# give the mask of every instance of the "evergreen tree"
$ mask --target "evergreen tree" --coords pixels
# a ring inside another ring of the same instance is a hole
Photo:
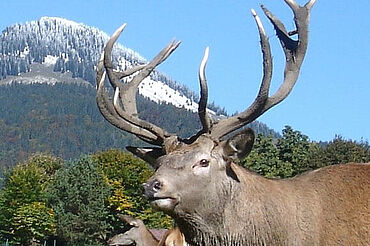
[[[314,150],[310,156],[310,162],[313,163],[312,165],[319,163],[320,166],[324,166],[336,164],[342,164],[346,163],[353,162],[363,163],[370,162],[370,147],[368,142],[358,142],[351,140],[347,140],[340,136],[335,136],[335,138],[327,144],[319,146]]]
[[[284,161],[279,158],[280,155],[279,150],[274,143],[275,140],[270,136],[266,137],[259,133],[255,140],[254,146],[251,152],[242,162],[245,167],[267,177],[276,177],[283,178],[292,176],[293,172],[293,168],[291,162]]]
[[[57,232],[58,236],[66,240],[69,245],[104,245],[106,238],[106,234],[110,227],[108,222],[109,212],[107,208],[107,201],[110,191],[110,187],[104,179],[101,170],[99,172],[98,163],[89,157],[85,156],[69,163],[67,168],[63,169],[56,173],[56,177],[53,183],[50,187],[48,194],[49,201],[55,212]]]
[[[290,126],[286,126],[283,130],[283,135],[281,138],[275,139],[270,136],[265,138],[261,133],[257,137],[254,146],[250,154],[242,163],[248,168],[255,171],[260,174],[269,177],[275,177],[282,178],[294,176],[303,172],[309,170],[319,167],[317,163],[312,162],[311,156],[317,149],[317,144],[311,143],[308,137],[304,135],[300,132],[292,129]]]
[[[309,165],[309,158],[310,146],[311,144],[308,137],[299,131],[293,130],[291,126],[287,126],[282,130],[283,134],[282,138],[278,138],[277,147],[279,154],[279,159],[284,162],[291,163],[293,170],[292,175],[296,175],[311,169]]]

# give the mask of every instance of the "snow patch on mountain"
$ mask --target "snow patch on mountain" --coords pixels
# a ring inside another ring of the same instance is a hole
[[[58,59],[58,57],[54,56],[48,55],[44,58],[44,62],[41,64],[43,64],[47,66],[54,66],[56,63]]]
[[[39,20],[27,22],[23,24],[16,24],[6,28],[0,36],[0,85],[14,82],[21,83],[44,83],[53,84],[67,81],[71,84],[75,81],[79,83],[84,80],[88,81],[90,85],[95,86],[95,67],[102,51],[109,38],[107,34],[94,27],[90,27],[84,24],[58,17],[43,17]],[[180,108],[184,108],[196,112],[198,108],[197,102],[199,97],[184,86],[178,83],[159,71],[154,70],[139,86],[139,93],[151,100],[158,103],[168,103]],[[112,57],[116,70],[124,70],[139,64],[146,64],[147,60],[134,51],[119,44],[115,44]],[[43,73],[42,68],[48,70]],[[57,74],[69,74],[67,76]]]
[[[145,78],[139,86],[139,93],[144,96],[157,103],[168,103],[173,105],[179,108],[184,108],[191,111],[196,112],[198,108],[198,104],[192,101],[167,85],[159,81],[154,81],[149,78]]]

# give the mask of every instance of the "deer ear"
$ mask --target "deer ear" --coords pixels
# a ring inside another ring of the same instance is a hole
[[[131,216],[127,215],[123,215],[119,214],[118,216],[120,220],[121,220],[134,227],[139,227],[142,221]]]
[[[247,156],[250,152],[253,146],[255,136],[253,131],[251,128],[247,128],[237,133],[231,137],[225,142],[224,143],[223,148],[223,152],[226,158],[232,159],[233,160],[242,159]]]
[[[157,169],[159,167],[157,163],[157,159],[165,154],[162,148],[155,148],[157,147],[149,148],[140,148],[128,146],[126,149],[133,154],[138,157],[150,164],[154,169]]]

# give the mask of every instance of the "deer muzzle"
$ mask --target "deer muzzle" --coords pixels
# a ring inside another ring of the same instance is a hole
[[[169,211],[173,210],[176,205],[178,204],[179,200],[180,199],[176,197],[168,194],[165,190],[165,185],[161,181],[157,179],[153,179],[143,184],[143,191],[144,195],[149,201],[153,207],[159,209],[163,211]]]

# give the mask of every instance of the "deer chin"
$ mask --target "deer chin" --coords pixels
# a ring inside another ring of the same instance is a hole
[[[150,200],[150,202],[151,206],[159,210],[166,211],[172,211],[178,205],[179,201],[179,199],[174,197],[156,197]]]

